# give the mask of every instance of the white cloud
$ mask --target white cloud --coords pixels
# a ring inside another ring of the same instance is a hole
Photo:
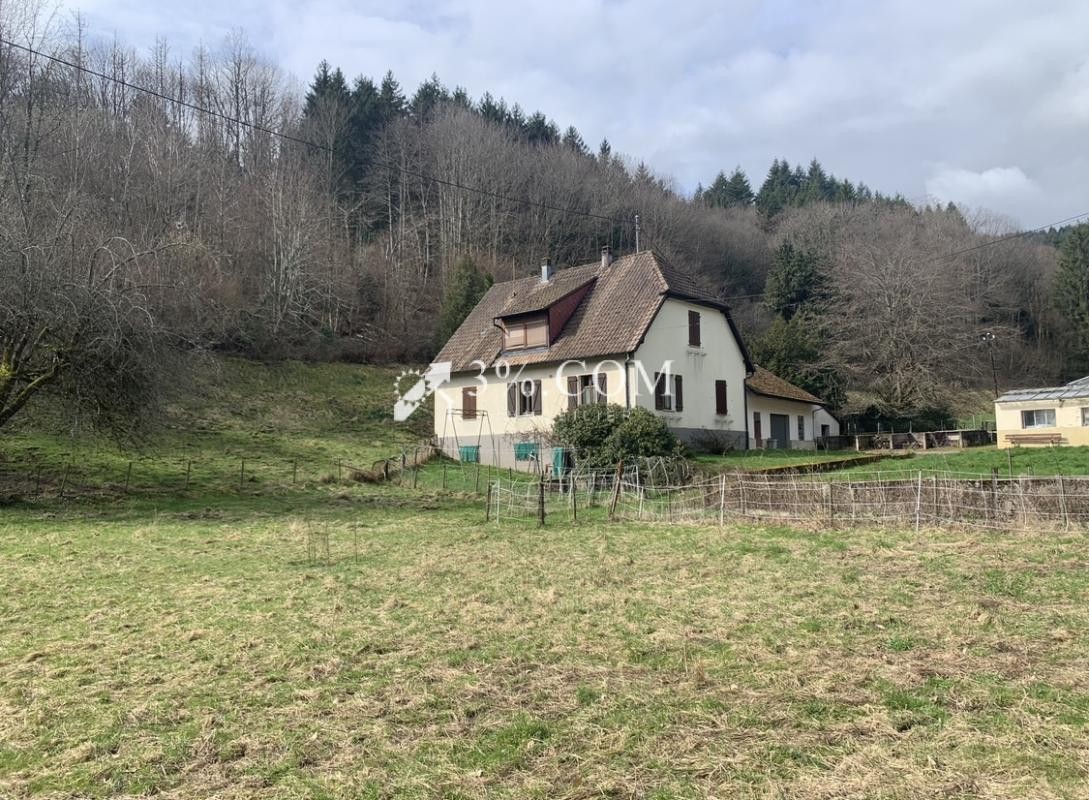
[[[1020,169],[1016,167],[994,167],[978,172],[960,168],[943,168],[926,180],[927,194],[943,204],[950,202],[971,207],[995,209],[1026,204],[1037,200],[1041,194],[1041,188]]]

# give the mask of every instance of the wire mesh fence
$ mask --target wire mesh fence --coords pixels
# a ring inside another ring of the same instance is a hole
[[[859,481],[816,481],[804,477],[735,474],[675,485],[655,485],[627,476],[600,473],[585,481],[573,480],[563,487],[557,482],[495,481],[490,484],[484,512],[489,521],[535,520],[542,525],[550,518],[577,521],[580,509],[604,508],[609,519],[657,523],[716,524],[751,522],[794,524],[831,528],[859,526],[921,527],[964,527],[1011,531],[1054,532],[1089,528],[1089,477],[1022,477],[925,475],[921,470],[913,475],[898,474],[896,478]]]

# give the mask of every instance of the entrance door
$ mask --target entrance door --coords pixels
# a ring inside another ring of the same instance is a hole
[[[777,414],[770,414],[770,429],[771,437],[775,442],[774,446],[778,448],[789,448],[789,443],[790,419],[789,415]]]
[[[753,417],[753,435],[755,442],[755,446],[760,449],[763,445],[761,417],[760,412],[754,412]]]

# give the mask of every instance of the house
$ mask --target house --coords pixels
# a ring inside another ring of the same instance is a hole
[[[746,392],[749,417],[749,448],[815,449],[819,441],[826,441],[839,435],[839,421],[827,411],[822,400],[761,367],[756,366],[754,373],[746,379]]]
[[[999,447],[1054,445],[1089,445],[1089,376],[1058,387],[1024,389],[1007,392],[995,400],[997,442]]]
[[[434,359],[436,364],[449,364],[450,379],[436,391],[434,433],[445,453],[465,460],[526,469],[546,469],[558,456],[547,445],[547,434],[557,414],[588,403],[615,403],[627,408],[642,407],[662,416],[679,439],[698,449],[707,444],[745,448],[782,434],[780,417],[785,408],[791,423],[782,444],[802,438],[810,442],[824,421],[815,415],[820,400],[754,367],[727,306],[649,250],[614,259],[606,247],[599,261],[559,271],[546,262],[539,275],[494,284]],[[756,398],[768,428],[754,433],[749,428],[749,398]],[[755,388],[745,383],[756,377]]]

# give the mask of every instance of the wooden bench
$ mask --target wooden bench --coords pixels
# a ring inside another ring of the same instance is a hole
[[[1006,434],[1005,438],[1009,444],[1016,445],[1030,444],[1051,445],[1053,446],[1061,444],[1063,440],[1063,436],[1058,433],[1027,433],[1023,434]]]

